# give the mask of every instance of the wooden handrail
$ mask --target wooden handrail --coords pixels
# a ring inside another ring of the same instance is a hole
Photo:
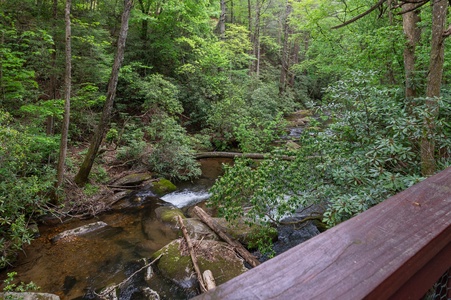
[[[388,199],[351,219],[336,226],[256,267],[208,292],[198,296],[194,299],[362,299],[419,299],[451,265],[451,167],[433,176]]]

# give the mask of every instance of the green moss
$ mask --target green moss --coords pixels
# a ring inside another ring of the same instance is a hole
[[[157,208],[155,211],[157,217],[160,221],[174,225],[176,225],[178,221],[177,218],[179,216],[184,219],[185,219],[185,217],[182,211],[178,208],[171,206],[164,206]]]
[[[214,241],[204,240],[196,245],[196,255],[199,267],[202,273],[206,270],[211,270],[217,284],[221,284],[243,273],[247,270],[244,266],[242,260],[237,257],[233,250],[225,243]],[[196,282],[192,279],[193,265],[189,254],[182,255],[179,250],[182,239],[180,239],[170,243],[155,253],[152,258],[153,260],[161,254],[164,254],[159,260],[157,265],[162,275],[183,287],[188,287]]]
[[[177,188],[171,181],[162,178],[157,181],[153,183],[153,187],[152,189],[154,193],[160,196],[162,196],[168,193],[175,191]]]

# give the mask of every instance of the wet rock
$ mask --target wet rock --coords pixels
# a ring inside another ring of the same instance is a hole
[[[209,228],[209,227],[199,220],[197,219],[192,218],[188,218],[183,221],[185,226],[186,227],[191,239],[195,239],[200,240],[204,239],[207,240],[219,240],[219,238],[216,233]]]
[[[115,186],[135,186],[139,185],[145,181],[146,181],[152,178],[152,174],[150,173],[137,173],[135,174],[130,174],[123,177],[113,182],[114,187]]]
[[[51,242],[54,243],[62,239],[87,234],[107,226],[108,225],[104,222],[100,221],[98,222],[92,223],[73,229],[67,230],[55,236],[51,239]]]
[[[183,213],[180,209],[176,207],[171,205],[166,205],[168,206],[162,206],[155,209],[156,218],[160,221],[164,223],[168,224],[174,227],[177,227],[178,221],[177,222],[178,216],[179,216],[185,219],[185,217]]]
[[[161,178],[156,181],[152,183],[152,187],[149,189],[157,195],[161,197],[162,196],[169,193],[174,192],[177,188],[172,182],[166,179]]]
[[[228,244],[219,241],[203,240],[192,240],[201,274],[208,269],[212,272],[217,285],[221,284],[247,271],[242,259],[238,257]],[[156,252],[151,259],[157,258],[161,254],[163,254],[156,264],[156,266],[162,275],[173,282],[180,287],[187,290],[197,288],[197,280],[194,274],[193,266],[187,246],[183,239],[177,239]]]
[[[48,293],[33,293],[29,292],[19,293],[11,292],[7,292],[5,293],[0,293],[0,300],[9,299],[33,300],[60,300],[60,297],[56,295]]]

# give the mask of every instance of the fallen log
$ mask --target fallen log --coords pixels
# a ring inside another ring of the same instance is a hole
[[[208,158],[231,158],[242,157],[254,159],[263,159],[274,156],[275,155],[263,153],[250,153],[228,152],[201,152],[195,154],[195,158],[197,159]],[[295,159],[295,158],[296,157],[292,156],[283,155],[278,157],[283,160],[287,160],[291,161]]]
[[[192,243],[186,228],[180,215],[177,215],[178,219],[184,237],[187,243],[191,258],[199,283],[201,290],[202,293],[207,291],[207,289],[203,279],[203,277],[198,265],[196,256],[195,255]]]
[[[232,246],[237,253],[247,262],[253,267],[257,267],[260,263],[252,254],[237,241],[233,239],[219,227],[216,223],[201,207],[195,206],[192,211],[222,239]]]

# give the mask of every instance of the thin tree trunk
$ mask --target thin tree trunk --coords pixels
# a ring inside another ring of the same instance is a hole
[[[248,27],[249,33],[252,37],[252,22],[251,5],[251,0],[248,0]]]
[[[421,144],[421,160],[422,174],[426,176],[434,174],[436,169],[435,154],[435,144],[433,136],[435,129],[435,122],[439,112],[439,105],[438,100],[440,96],[440,91],[442,80],[444,61],[444,35],[448,4],[448,0],[434,0],[432,6],[432,33],[429,70],[427,79],[426,102],[426,116],[424,122],[425,128]]]
[[[65,162],[67,150],[67,143],[69,127],[70,117],[70,106],[71,84],[71,21],[70,17],[71,7],[71,0],[66,0],[65,14],[66,34],[65,32],[66,58],[65,85],[65,98],[64,115],[62,127],[62,131],[60,145],[60,151],[58,164],[57,169],[57,178],[56,189],[60,188],[63,182]]]
[[[128,26],[130,14],[133,4],[133,0],[124,0],[124,9],[122,14],[121,25],[117,45],[117,50],[108,87],[107,97],[99,123],[96,129],[86,156],[75,178],[75,182],[82,187],[86,184],[96,156],[104,136],[111,117],[112,110],[115,97],[119,73],[123,61],[125,46],[128,30]]]
[[[52,47],[53,49],[51,56],[51,62],[52,70],[50,76],[50,99],[57,99],[57,75],[56,70],[57,52],[56,43],[53,43]],[[53,17],[52,24],[54,37],[56,38],[57,25],[58,13],[58,0],[53,0]],[[47,117],[46,123],[46,135],[54,135],[54,116],[52,115]]]
[[[289,15],[290,17],[292,7],[290,2],[286,0],[286,9],[284,18],[283,29],[283,43],[281,57],[281,72],[279,82],[279,94],[281,94],[285,91],[288,79],[289,57]]]
[[[225,38],[225,33],[226,15],[226,7],[225,0],[221,0],[220,3],[221,12],[219,20],[219,33],[220,39],[224,40]]]
[[[409,106],[410,106],[413,98],[417,97],[417,93],[415,84],[414,79],[416,58],[415,51],[417,45],[420,39],[421,34],[421,30],[418,25],[420,21],[419,10],[411,10],[417,6],[413,3],[407,3],[402,6],[403,29],[407,40],[403,55],[404,55],[405,81],[405,97]]]
[[[255,15],[254,30],[251,34],[252,37],[251,41],[253,45],[252,54],[255,58],[256,59],[251,62],[249,73],[251,74],[255,72],[258,78],[259,74],[260,54],[260,26],[261,4],[260,0],[256,0]]]
[[[234,2],[233,0],[229,0],[231,4],[230,7],[231,7],[230,10],[230,23],[232,23],[233,24],[235,20],[234,19]]]

